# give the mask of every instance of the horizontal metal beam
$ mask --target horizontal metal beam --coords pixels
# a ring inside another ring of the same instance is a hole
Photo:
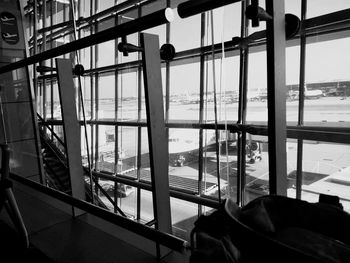
[[[192,0],[179,4],[177,9],[178,13],[181,18],[186,18],[207,11],[224,6],[230,4],[238,2],[241,2],[241,0]]]
[[[131,21],[126,23],[121,24],[116,26],[99,32],[89,36],[49,50],[45,51],[41,53],[16,62],[10,64],[0,68],[0,74],[36,63],[52,58],[71,52],[85,48],[94,45],[98,44],[127,35],[131,34],[151,28],[167,23],[173,20],[173,12],[170,8],[166,8],[161,10]]]
[[[302,139],[307,140],[327,142],[344,143],[350,143],[350,129],[341,127],[331,127],[309,126],[287,126],[287,138],[292,139]],[[250,125],[241,128],[252,135],[256,135],[267,136],[268,134],[268,130],[267,126],[258,126]]]
[[[344,37],[340,33],[340,31],[344,31],[350,29],[350,9],[344,10],[324,15],[308,19],[303,22],[304,26],[305,34],[308,38],[308,44],[315,42],[311,38],[312,36],[317,35],[317,42],[331,40]],[[214,52],[219,55],[222,53],[222,44],[218,43],[213,46],[205,46],[201,48],[196,48],[178,52],[171,63],[173,65],[180,65],[185,60],[190,61],[191,64],[199,61],[199,55],[208,55],[212,53],[214,48]],[[99,73],[104,73],[127,70],[132,70],[136,71],[141,64],[141,60],[136,60],[134,61],[90,69],[85,70],[85,75],[89,75]],[[263,47],[266,43],[265,35],[260,41],[256,41],[253,43],[249,43],[249,49],[250,53],[261,52]],[[239,46],[232,46],[232,40],[224,42],[224,48],[225,52],[234,52],[225,55],[228,57],[239,55]],[[294,41],[301,36],[297,35],[291,40],[287,41],[287,46],[289,47],[299,45],[299,41]],[[37,80],[56,78],[55,74],[47,75],[39,76]],[[325,38],[324,35],[329,33],[332,32],[331,38]],[[338,32],[340,36],[335,36],[334,32]]]
[[[124,228],[148,239],[156,242],[169,248],[177,251],[182,252],[188,247],[188,243],[184,240],[172,235],[158,231],[154,229],[132,220],[110,212],[97,206],[82,200],[74,198],[72,196],[48,187],[33,181],[14,174],[10,174],[11,178],[18,182],[59,200],[63,202],[83,210],[107,221],[116,225]]]
[[[333,142],[348,143],[350,139],[350,128],[343,127],[307,126],[297,126],[287,125],[287,138],[304,139],[308,140],[312,139],[316,141]],[[217,126],[218,130],[225,130],[226,128],[231,132],[245,131],[253,135],[258,135],[267,136],[268,130],[266,125],[256,124],[252,123],[249,125],[229,124],[226,126],[224,122],[219,122]],[[166,123],[166,128],[179,129],[215,129],[215,125],[213,123],[199,124],[198,121],[190,121],[186,122],[182,121],[170,121]],[[87,122],[90,125],[101,125],[137,127],[146,127],[146,122],[124,121],[126,122],[110,120],[92,120]],[[62,125],[62,120],[53,120],[49,119],[42,123],[48,125]],[[349,123],[345,123],[347,126]]]

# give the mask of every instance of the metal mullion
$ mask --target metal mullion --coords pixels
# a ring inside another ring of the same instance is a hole
[[[298,122],[298,127],[303,126],[304,122],[304,90],[305,80],[306,46],[306,37],[305,33],[304,22],[306,18],[307,6],[307,0],[302,0],[301,5],[302,5],[301,10],[301,19],[300,42],[300,56],[299,89]],[[296,183],[296,198],[301,200],[303,169],[303,139],[297,139],[297,160]]]
[[[267,72],[268,109],[268,138],[269,160],[269,182],[270,194],[287,195],[287,176],[286,153],[286,94],[285,71],[285,49],[286,45],[285,34],[285,22],[284,1],[276,0],[266,0],[266,12],[273,15],[273,19],[266,22],[266,38]]]
[[[38,15],[37,0],[34,0],[33,15],[33,32],[34,40],[33,53],[35,56],[38,52],[37,31],[37,19]],[[33,77],[34,95],[37,96],[38,96],[39,93],[38,90],[37,73],[36,68],[36,63],[32,65],[33,73]],[[35,107],[37,106],[35,103]],[[37,112],[37,109],[36,110]]]
[[[248,59],[249,50],[247,46],[246,48],[240,48],[240,64],[239,87],[239,94],[238,115],[238,119],[237,124],[242,125],[246,124],[247,101],[247,97]],[[237,198],[236,202],[240,205],[244,205],[245,195],[245,186],[246,182],[245,178],[246,174],[245,172],[246,166],[246,148],[245,150],[246,142],[246,131],[238,131],[237,134],[237,143],[238,147],[237,154],[237,194]],[[248,33],[248,21],[245,15],[245,11],[249,1],[245,1],[242,5],[241,12],[241,37],[243,38],[247,37]],[[232,180],[229,184],[230,189],[234,182]]]
[[[138,67],[137,71],[138,83],[137,82],[138,88],[138,94],[137,99],[138,107],[137,105],[138,113],[138,121],[141,121],[142,113],[142,64],[139,64]],[[142,127],[138,126],[137,131],[137,171],[136,169],[137,175],[137,180],[140,181],[141,175],[141,169],[142,165],[141,162],[142,160],[141,155],[142,133]],[[137,186],[137,190],[136,217],[137,220],[141,220],[141,188]],[[138,17],[141,17],[142,13],[142,9],[141,4],[138,8]],[[139,47],[141,45],[140,40],[140,35],[138,32],[138,43]],[[138,52],[138,60],[142,60],[142,55]]]
[[[199,71],[200,69],[200,92],[199,97],[200,95],[199,110],[199,124],[203,124],[204,120],[204,96],[205,74],[205,57],[202,53],[198,56],[200,56],[200,65]],[[198,166],[198,195],[201,196],[203,191],[202,188],[204,164],[203,159],[203,142],[204,144],[203,135],[204,130],[201,127],[199,130],[199,143]],[[201,13],[201,38],[200,47],[204,46],[205,37],[205,33],[206,17],[205,13]],[[201,204],[198,204],[198,216],[199,216],[203,213],[202,206]]]
[[[90,76],[90,104],[91,120],[96,120],[96,114],[94,104],[95,106],[95,86],[97,78],[96,73],[95,73]],[[96,155],[95,146],[95,142],[97,138],[95,140],[95,128],[96,124],[92,124],[94,125],[91,125],[91,154],[92,166],[94,166],[96,170],[97,168],[97,163],[93,157]],[[96,61],[95,56],[96,56],[95,52],[97,46],[94,45],[90,46],[90,68],[92,68],[96,67]],[[90,0],[90,15],[93,15],[95,11],[96,7],[96,0]],[[94,33],[95,31],[95,26],[92,25],[90,29],[90,35]]]
[[[90,85],[90,111],[91,117],[90,115],[90,120],[93,120],[95,116],[94,111],[93,101],[94,95],[94,74],[89,75]],[[93,160],[94,152],[94,146],[93,148],[94,142],[94,125],[90,123],[90,138],[91,144],[90,142],[91,165],[91,169],[93,169],[94,165],[94,158]],[[90,68],[92,68],[95,66],[93,61],[94,55],[94,47],[90,45],[89,49],[90,55]],[[90,0],[90,15],[94,14],[93,13],[94,0]],[[91,35],[94,29],[92,25],[90,28],[90,33]],[[97,168],[96,165],[95,168]]]
[[[119,129],[118,125],[115,125],[115,130],[114,128],[115,136],[115,159],[114,157],[116,171],[115,172],[117,175],[118,171],[119,149],[119,139],[118,132],[119,134]],[[118,120],[118,110],[119,102],[118,104],[119,94],[119,84],[118,82],[119,74],[118,70],[115,70],[115,99],[115,120]],[[114,205],[115,203],[114,209],[115,214],[117,211],[117,207],[118,193],[117,188],[118,190],[118,182],[115,182],[114,187]],[[117,50],[118,43],[117,39],[114,40],[115,52],[115,64],[118,64],[119,60],[118,51]],[[115,18],[115,25],[119,25],[119,19],[117,15]],[[118,0],[115,0],[115,4],[117,4]]]
[[[50,86],[50,90],[51,110],[51,119],[53,119],[54,115],[54,83],[51,79]],[[50,24],[51,26],[54,22],[54,16],[56,19],[57,13],[57,4],[55,3],[54,7],[52,1],[50,4]],[[50,67],[53,67],[54,64],[53,59],[52,57],[50,60]],[[50,41],[50,49],[54,48],[53,47],[53,43],[54,42]],[[51,139],[53,140],[53,135],[51,135]],[[52,129],[54,129],[54,126],[51,126]],[[50,33],[52,33],[51,31]],[[45,117],[46,119],[46,116]]]
[[[79,50],[77,50],[75,54],[76,58],[77,64],[79,63],[82,64],[82,61],[83,49]],[[84,107],[84,102],[82,99],[78,99],[78,119],[80,120],[81,113],[82,111],[82,107]],[[81,2],[79,2],[77,3],[77,7],[75,10],[77,10],[77,17],[80,17],[81,15]],[[77,27],[76,31],[75,36],[77,36],[77,40],[81,38],[81,29],[80,31]],[[83,82],[80,80],[83,79],[85,84],[85,78],[82,76],[78,76],[79,79],[80,77],[79,85],[81,85],[82,85]],[[81,91],[81,94],[83,94],[83,88],[82,86],[80,87]],[[86,142],[88,139],[88,137],[86,137],[85,140]],[[74,18],[75,16],[76,15],[71,16]],[[71,10],[72,13],[74,10]],[[86,136],[87,136],[86,132],[85,135]],[[86,126],[85,128],[87,129]],[[84,90],[85,92],[85,89]]]
[[[62,10],[63,14],[62,15],[63,19],[62,17],[62,22],[65,22],[66,20],[66,6],[64,6]],[[64,34],[63,36],[62,34],[63,42],[66,42],[64,41],[67,35],[69,36],[69,34]],[[63,53],[63,58],[67,58],[67,53],[65,53],[64,55]]]
[[[94,89],[95,93],[95,119],[98,120],[99,118],[98,112],[99,108],[99,91],[98,93],[99,87],[99,73],[95,73],[95,85]],[[99,125],[96,125],[95,128],[95,164],[97,169],[99,154],[99,148],[98,150],[99,142]],[[96,67],[98,60],[99,53],[98,50],[98,44],[95,44],[93,50],[94,48],[94,66]],[[95,13],[97,12],[98,8],[99,0],[95,0],[94,2],[95,6],[94,7]],[[98,26],[97,23],[94,27],[94,31],[98,33]]]
[[[46,108],[45,106],[47,93],[46,90],[46,81],[47,80],[43,79],[42,84],[43,89],[42,90],[42,113],[44,117],[45,120],[46,118]],[[46,0],[43,1],[42,10],[43,18],[43,22],[42,26],[45,27],[46,27],[46,13],[47,9]],[[45,51],[46,49],[46,33],[43,34],[43,39],[42,50]],[[46,65],[46,62],[45,63]]]
[[[170,116],[170,71],[170,63],[171,62],[167,61],[165,63],[165,68],[166,72],[165,76],[166,80],[166,84],[165,95],[166,99],[165,108],[165,123],[168,123]],[[172,24],[168,23],[166,25],[166,43],[168,43],[169,44],[171,40],[171,25]],[[166,7],[170,7],[171,5],[170,0],[167,0],[166,3]],[[167,139],[169,139],[169,130],[167,127],[166,132],[167,130]]]

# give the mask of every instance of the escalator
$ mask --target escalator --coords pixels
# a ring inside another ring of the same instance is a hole
[[[45,133],[41,128],[40,130],[40,135],[41,149],[43,160],[44,168],[46,175],[46,182],[48,186],[55,189],[63,192],[67,194],[71,195],[71,187],[68,168],[67,167],[66,159],[64,155],[49,137]]]
[[[46,184],[50,187],[70,195],[72,194],[69,171],[65,155],[61,149],[54,142],[46,133],[42,127],[39,130],[43,163],[46,176]],[[85,181],[85,197],[87,202],[92,202],[92,197],[90,189],[90,184]],[[93,198],[95,204],[103,208],[108,209],[108,208],[95,192]],[[85,171],[84,177],[88,176],[87,172]]]

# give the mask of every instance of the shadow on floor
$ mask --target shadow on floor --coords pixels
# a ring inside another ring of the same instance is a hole
[[[49,258],[43,253],[31,244],[30,244],[29,248],[25,248],[20,237],[16,231],[11,226],[4,222],[5,221],[0,220],[0,262],[41,262],[54,263],[54,261]]]

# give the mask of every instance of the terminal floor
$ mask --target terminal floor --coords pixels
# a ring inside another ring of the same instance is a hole
[[[79,217],[75,218],[64,212],[34,198],[21,190],[16,190],[14,193],[29,235],[30,245],[28,249],[21,247],[20,239],[5,209],[1,209],[0,218],[0,262],[20,262],[25,259],[28,262],[72,262],[77,263],[84,262],[98,262],[103,263],[116,262],[120,263],[139,262],[158,262],[156,257],[141,250],[79,219]]]

